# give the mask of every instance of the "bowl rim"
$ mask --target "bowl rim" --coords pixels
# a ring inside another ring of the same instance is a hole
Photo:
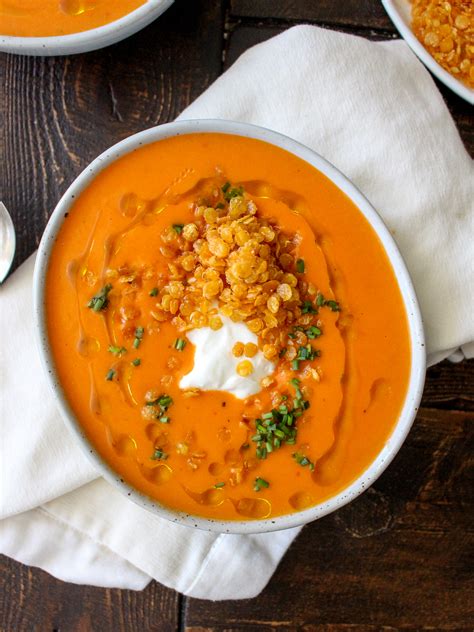
[[[465,100],[472,105],[474,102],[474,91],[452,75],[440,65],[426,49],[417,38],[394,0],[380,0],[394,25],[402,37],[424,65],[445,85],[461,98]],[[407,0],[401,0],[404,2],[409,6]]]
[[[64,421],[93,465],[103,477],[138,505],[172,522],[213,532],[239,534],[254,534],[301,526],[340,508],[358,496],[375,482],[395,456],[403,443],[414,421],[423,391],[426,363],[424,334],[421,315],[411,278],[392,236],[380,217],[365,197],[339,170],[311,149],[287,136],[266,128],[240,122],[212,119],[182,120],[154,127],[135,134],[112,146],[92,161],[73,182],[61,198],[53,212],[42,237],[35,264],[33,284],[33,304],[36,340],[42,366]],[[44,296],[46,276],[51,250],[64,218],[75,199],[103,169],[120,157],[145,145],[170,137],[197,133],[219,133],[248,137],[264,141],[287,151],[305,161],[322,173],[344,192],[366,218],[379,238],[396,276],[405,307],[411,347],[411,371],[406,396],[398,419],[382,450],[363,473],[339,493],[325,501],[302,511],[266,519],[237,521],[210,519],[170,509],[140,492],[124,481],[102,458],[87,438],[66,399],[56,373],[47,333]]]
[[[145,0],[144,4],[115,20],[95,28],[64,35],[52,36],[20,36],[0,34],[0,51],[17,54],[28,55],[49,56],[84,53],[111,45],[139,31],[159,16],[170,7],[174,0]]]

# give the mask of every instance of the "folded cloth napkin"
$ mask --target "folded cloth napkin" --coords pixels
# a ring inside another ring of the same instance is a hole
[[[378,43],[313,27],[296,27],[246,52],[224,75],[182,114],[181,118],[224,118],[256,123],[285,133],[315,149],[349,176],[381,213],[397,242],[412,275],[421,305],[426,331],[429,362],[434,363],[456,352],[458,357],[474,355],[472,264],[474,259],[472,233],[473,167],[446,107],[427,71],[402,41]],[[8,281],[0,294],[2,442],[1,515],[0,551],[24,563],[40,567],[60,578],[72,582],[141,589],[153,578],[190,596],[212,599],[235,599],[256,596],[263,588],[299,529],[252,536],[215,535],[168,523],[127,500],[96,473],[62,424],[43,376],[35,350],[31,307],[32,257]]]

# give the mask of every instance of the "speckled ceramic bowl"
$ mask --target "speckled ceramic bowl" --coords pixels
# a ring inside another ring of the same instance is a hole
[[[267,129],[247,124],[218,120],[195,120],[174,122],[147,130],[125,139],[102,154],[81,173],[65,193],[53,213],[43,236],[37,257],[34,278],[34,312],[39,350],[44,369],[65,422],[86,454],[104,478],[139,505],[166,519],[185,525],[216,532],[245,534],[267,532],[301,525],[317,519],[345,505],[369,487],[387,467],[402,445],[414,421],[424,385],[425,363],[424,334],[417,300],[407,269],[392,237],[379,216],[363,195],[334,167],[312,150],[287,137]],[[411,372],[404,404],[396,424],[383,449],[361,476],[340,493],[324,502],[302,511],[271,519],[240,521],[216,521],[170,510],[142,494],[126,483],[102,459],[88,440],[67,401],[57,377],[48,339],[45,316],[45,279],[52,247],[62,223],[74,200],[102,170],[120,157],[142,146],[171,136],[214,132],[255,138],[277,146],[301,158],[321,172],[350,198],[374,229],[383,245],[396,275],[407,314],[411,347]]]
[[[114,44],[144,28],[164,12],[172,4],[173,0],[147,0],[143,5],[119,19],[102,26],[82,32],[59,36],[37,37],[24,37],[5,35],[0,34],[0,51],[17,54],[42,56],[65,55],[88,52]]]

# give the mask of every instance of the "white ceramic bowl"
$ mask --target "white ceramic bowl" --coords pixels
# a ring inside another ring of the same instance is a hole
[[[82,32],[59,36],[37,37],[23,37],[4,35],[0,34],[0,51],[18,54],[43,56],[64,55],[88,52],[114,44],[144,28],[164,12],[172,4],[173,0],[148,0],[143,5],[119,19],[102,26]]]
[[[367,200],[353,184],[333,166],[312,150],[285,136],[264,128],[242,123],[218,120],[195,120],[175,122],[153,128],[134,135],[115,145],[97,158],[79,175],[60,200],[50,219],[42,239],[36,261],[34,279],[34,311],[38,344],[43,366],[65,422],[100,473],[112,484],[126,494],[138,504],[164,518],[186,525],[223,533],[258,533],[298,526],[319,518],[341,507],[359,495],[377,479],[398,452],[408,433],[415,418],[424,385],[425,369],[425,353],[423,328],[419,309],[413,286],[402,258],[390,233],[379,216]],[[397,423],[384,447],[372,463],[361,476],[339,494],[322,503],[303,511],[270,519],[246,521],[216,521],[170,510],[140,493],[120,479],[119,475],[106,464],[89,442],[69,406],[57,377],[49,344],[45,319],[45,277],[53,244],[64,219],[74,200],[102,170],[120,157],[142,146],[171,136],[213,132],[232,134],[259,139],[284,149],[304,160],[324,174],[350,198],[374,229],[383,245],[396,275],[407,314],[411,347],[411,370],[409,384],[404,404]]]
[[[384,7],[395,26],[410,47],[423,63],[438,79],[459,96],[471,104],[474,104],[474,91],[462,82],[449,73],[439,64],[435,60],[416,37],[411,28],[411,5],[410,0],[381,0]]]

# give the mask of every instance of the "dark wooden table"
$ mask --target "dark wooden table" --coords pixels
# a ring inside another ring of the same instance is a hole
[[[433,630],[471,630],[473,625],[472,528],[469,512],[473,486],[468,467],[473,448],[474,361],[455,365],[445,362],[429,370],[422,405],[410,437],[391,466],[368,492],[345,508],[306,527],[291,548],[264,592],[254,600],[212,603],[184,597],[153,582],[141,593],[64,584],[41,571],[1,557],[0,630],[6,632],[41,631],[79,632],[219,631],[296,630],[312,631]],[[250,46],[303,21],[377,40],[398,37],[379,0],[180,0],[161,18],[136,36],[105,50],[67,58],[34,58],[0,55],[1,197],[12,213],[19,238],[15,267],[35,250],[49,216],[61,194],[85,165],[108,146],[139,130],[172,120]],[[471,156],[474,150],[472,108],[445,88],[439,86]]]

